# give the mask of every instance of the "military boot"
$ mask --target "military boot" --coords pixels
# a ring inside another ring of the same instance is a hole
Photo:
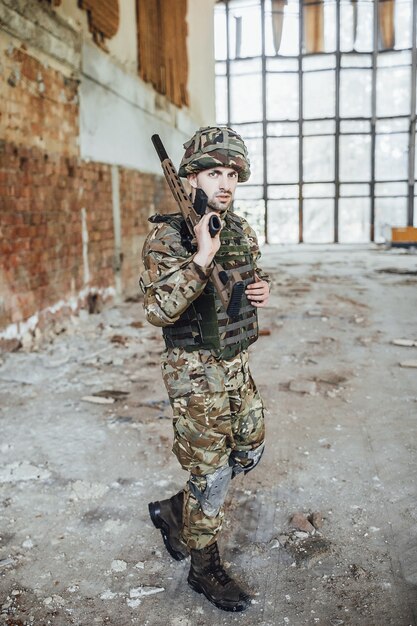
[[[188,583],[196,592],[204,594],[208,600],[218,608],[227,611],[244,611],[250,604],[251,600],[249,595],[241,589],[235,581],[230,578],[222,566],[220,561],[220,557],[217,543],[216,542],[201,550],[191,550],[191,565],[188,577]]]
[[[187,547],[180,538],[180,534],[182,526],[184,492],[181,491],[169,499],[149,503],[148,507],[151,519],[155,527],[161,531],[162,537],[166,548],[172,557],[178,561],[187,558],[189,553]]]

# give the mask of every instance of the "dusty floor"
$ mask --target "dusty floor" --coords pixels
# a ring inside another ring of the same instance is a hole
[[[37,352],[2,354],[0,370],[0,518],[1,528],[0,581],[0,624],[114,625],[197,626],[227,624],[257,625],[404,626],[417,624],[417,369],[398,365],[417,358],[417,348],[392,344],[395,339],[417,339],[417,255],[364,247],[332,246],[276,247],[264,250],[264,266],[272,271],[275,284],[270,308],[262,312],[262,328],[271,334],[262,336],[252,351],[252,369],[268,407],[268,447],[258,471],[233,482],[221,545],[227,565],[255,592],[253,604],[244,615],[220,612],[186,586],[187,562],[177,563],[166,554],[159,534],[148,519],[147,502],[173,493],[187,479],[170,451],[171,434],[170,411],[160,377],[159,360],[162,344],[158,330],[140,323],[143,319],[141,304],[127,303],[96,315],[78,317],[50,344]],[[295,513],[322,513],[323,523],[317,532],[302,532],[290,527],[291,516]],[[82,399],[104,390],[120,391],[114,404],[95,404]]]

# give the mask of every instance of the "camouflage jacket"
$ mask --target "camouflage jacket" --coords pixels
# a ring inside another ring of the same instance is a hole
[[[202,293],[209,278],[212,270],[211,266],[201,267],[193,261],[196,252],[189,251],[185,248],[178,230],[171,225],[168,215],[167,220],[157,224],[147,237],[142,252],[142,258],[145,270],[141,276],[140,285],[144,294],[144,306],[147,319],[153,325],[163,327],[175,323],[190,304],[194,300]],[[255,232],[243,218],[239,218],[253,257],[255,271],[258,277],[269,282],[269,276],[258,267],[257,262],[261,254]],[[179,216],[175,214],[172,218]]]

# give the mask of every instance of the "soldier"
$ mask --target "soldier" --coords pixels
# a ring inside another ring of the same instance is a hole
[[[259,462],[264,448],[264,425],[263,404],[249,370],[247,348],[258,338],[257,308],[267,305],[269,294],[268,276],[257,266],[260,253],[255,233],[246,221],[231,210],[237,183],[247,181],[250,175],[250,165],[245,144],[237,133],[226,127],[202,127],[184,146],[185,152],[178,174],[190,182],[193,201],[196,188],[202,188],[208,196],[208,210],[195,228],[196,247],[192,245],[182,214],[160,215],[150,219],[157,224],[147,238],[143,250],[144,273],[141,278],[145,310],[149,323],[162,327],[166,348],[162,356],[162,373],[173,411],[174,440],[173,451],[189,478],[185,488],[169,499],[149,503],[149,511],[153,524],[161,531],[165,546],[174,559],[181,560],[191,555],[188,583],[196,591],[203,594],[218,608],[228,611],[243,611],[250,605],[250,596],[226,573],[221,564],[217,541],[224,514],[224,502],[230,481],[239,473],[251,471]],[[210,280],[213,258],[228,272],[237,269],[246,284],[239,315],[230,320]],[[212,215],[220,216],[222,231],[212,239],[208,227]]]

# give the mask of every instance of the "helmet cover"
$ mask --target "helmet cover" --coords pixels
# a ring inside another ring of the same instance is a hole
[[[243,140],[235,131],[226,126],[209,126],[200,128],[189,141],[184,144],[185,152],[180,165],[178,173],[180,177],[186,177],[190,174],[197,173],[203,170],[218,167],[229,167],[235,170],[238,174],[238,182],[246,182],[250,176],[250,162],[248,156],[247,149]]]

